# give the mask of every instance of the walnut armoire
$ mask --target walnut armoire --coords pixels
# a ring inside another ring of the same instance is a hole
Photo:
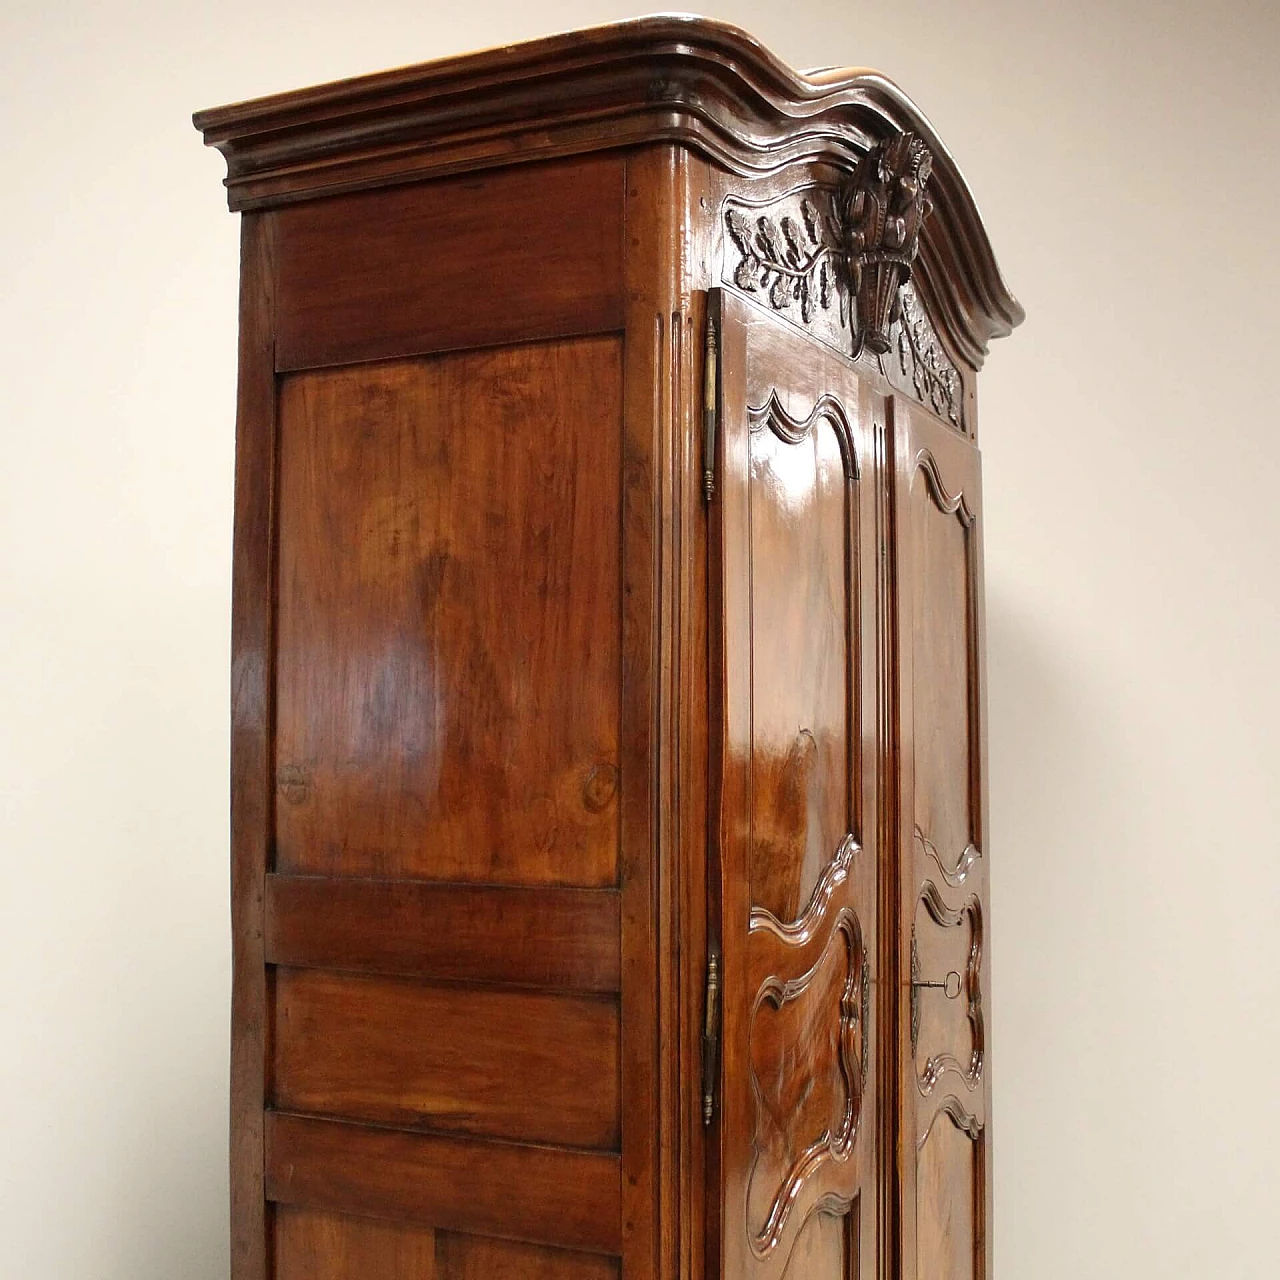
[[[990,1130],[980,483],[975,386],[988,344],[1021,320],[957,165],[919,109],[889,80],[864,70],[796,74],[738,29],[665,16],[508,47],[198,113],[195,123],[227,159],[230,207],[243,213],[234,559],[232,718],[232,1277],[244,1280],[991,1280]]]

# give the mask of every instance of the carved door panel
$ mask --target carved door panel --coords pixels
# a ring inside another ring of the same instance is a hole
[[[721,1215],[717,1237],[722,1274],[735,1280],[852,1280],[875,1275],[877,1224],[875,1018],[877,864],[875,798],[875,465],[870,434],[870,399],[848,362],[749,303],[726,293],[720,314],[722,459],[713,506],[713,670],[722,676],[717,834],[723,1049],[712,1136],[713,1196]]]
[[[899,1051],[901,1103],[899,1142],[904,1280],[990,1280],[990,1194],[986,1011],[989,1003],[984,951],[986,895],[980,510],[979,455],[970,441],[923,410],[894,398],[900,711],[900,866],[901,870]]]

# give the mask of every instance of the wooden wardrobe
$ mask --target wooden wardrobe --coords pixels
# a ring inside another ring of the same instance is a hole
[[[868,71],[793,72],[739,30],[698,19],[660,17],[494,50],[198,113],[195,123],[227,159],[230,207],[242,214],[232,673],[232,1278],[250,1280],[991,1280],[991,1200],[980,481],[975,384],[989,342],[1020,322],[967,186],[925,117],[891,81]]]

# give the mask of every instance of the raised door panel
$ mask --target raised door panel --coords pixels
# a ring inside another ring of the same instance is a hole
[[[723,978],[723,1064],[714,1137],[722,1212],[719,1249],[723,1274],[744,1280],[842,1280],[874,1274],[876,1178],[874,990],[877,874],[873,816],[874,700],[864,687],[871,616],[863,601],[875,578],[871,467],[862,388],[849,364],[730,294],[720,309],[723,462],[714,511],[719,670],[723,672],[719,797],[719,928]]]
[[[902,1016],[900,1025],[903,1272],[916,1280],[988,1280],[990,1276],[986,924],[986,863],[983,853],[982,639],[979,457],[973,444],[924,411],[895,399],[896,428],[901,769],[900,835]]]

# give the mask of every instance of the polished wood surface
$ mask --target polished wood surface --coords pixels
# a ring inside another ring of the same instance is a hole
[[[990,1130],[981,553],[976,380],[988,343],[1020,320],[956,165],[914,104],[874,72],[797,75],[732,27],[660,17],[202,113],[198,124],[228,158],[230,199],[243,218],[232,679],[232,1280],[990,1280]]]
[[[618,1280],[617,1262],[600,1256],[429,1229],[412,1225],[283,1207],[276,1212],[280,1263],[275,1280],[362,1280],[374,1276],[397,1280],[587,1280]]]
[[[620,603],[620,352],[615,339],[589,338],[294,375],[281,382],[276,758],[276,868],[291,873],[415,878],[476,883],[614,885],[618,878]],[[589,556],[593,573],[575,571]]]
[[[266,1196],[274,1202],[449,1227],[467,1232],[614,1255],[621,1251],[621,1166],[616,1154],[391,1129],[271,1111],[266,1122]]]
[[[751,305],[726,295],[720,308],[722,464],[715,592],[723,658],[723,717],[720,749],[720,930],[724,971],[722,1107],[717,1138],[723,1204],[720,1267],[724,1276],[842,1279],[875,1275],[878,1244],[878,1039],[875,1032],[879,845],[876,829],[876,777],[874,672],[877,572],[872,441],[859,379],[846,364],[806,337],[785,331]]]
[[[384,1125],[615,1150],[619,1143],[619,1021],[616,1001],[598,997],[446,986],[399,978],[280,968],[276,969],[271,1104],[283,1110],[346,1117]]]
[[[748,183],[790,167],[830,165],[850,173],[875,141],[907,132],[922,138],[935,160],[931,195],[938,209],[923,229],[918,268],[941,300],[937,318],[958,353],[979,368],[991,339],[1007,335],[1024,314],[1000,275],[976,202],[954,160],[922,111],[887,76],[851,67],[808,75],[797,73],[741,29],[702,18],[662,14],[199,112],[194,123],[227,160],[229,205],[246,210],[491,167],[663,143],[689,150]]]
[[[433,977],[437,979],[604,992],[620,992],[620,897],[616,890],[506,886],[271,874],[266,878],[265,957],[272,964]]]
[[[599,156],[587,161],[462,176],[437,184],[307,203],[277,211],[279,253],[276,265],[276,368],[293,370],[424,352],[621,329],[623,316],[622,245],[624,163],[615,156]],[[477,217],[477,209],[510,210],[511,217]]]
[[[236,1280],[269,1280],[265,1242],[268,1224],[264,1185],[264,1121],[268,995],[263,942],[263,913],[272,824],[272,689],[273,497],[275,478],[275,384],[273,364],[274,293],[272,225],[267,215],[246,215],[242,222],[232,599],[230,862],[232,957],[230,1120],[231,1269]]]

